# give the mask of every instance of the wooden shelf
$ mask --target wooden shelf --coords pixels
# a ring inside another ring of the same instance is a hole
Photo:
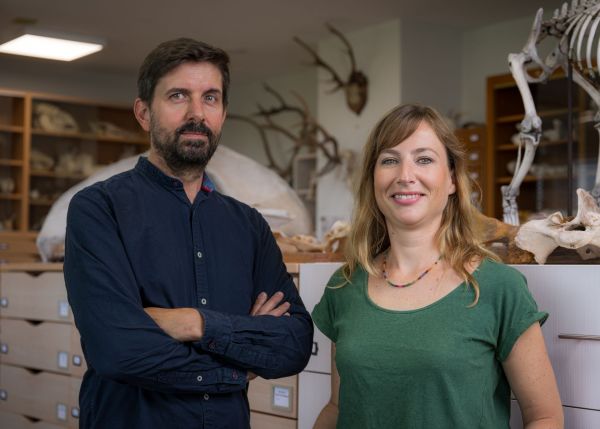
[[[0,124],[0,132],[19,133],[23,133],[25,129],[21,126],[2,124]]]
[[[0,159],[0,166],[18,167],[22,167],[23,166],[23,162],[22,160],[12,159],[2,159],[4,158]]]
[[[85,179],[89,176],[80,174],[75,174],[61,173],[50,170],[30,170],[30,176],[41,177],[45,177],[61,179],[80,180],[80,181]]]
[[[541,140],[539,144],[538,148],[542,146],[548,147],[549,146],[559,146],[568,144],[567,140],[559,140],[555,141],[545,140]],[[511,143],[507,144],[502,144],[497,146],[495,150],[501,151],[505,151],[518,150],[518,146]],[[576,144],[578,140],[574,140],[573,143]]]
[[[564,180],[568,179],[566,175],[548,176],[540,176],[540,177],[532,175],[528,175],[523,178],[523,183],[530,182],[535,182],[541,180],[541,181]],[[500,185],[504,184],[508,184],[512,181],[512,176],[501,176],[496,179],[496,183]]]
[[[570,112],[565,108],[563,109],[557,109],[541,110],[537,112],[537,113],[540,118],[566,115]],[[500,124],[507,123],[518,122],[522,121],[524,117],[524,113],[522,114],[517,114],[511,115],[501,116],[496,119],[496,123]],[[572,113],[576,113],[579,112],[579,109],[573,109]]]
[[[19,200],[22,198],[21,194],[10,194],[0,193],[0,200]]]
[[[90,140],[104,142],[118,143],[138,145],[149,145],[149,140],[144,139],[141,135],[140,138],[121,138],[89,133],[56,132],[52,132],[38,129],[32,129],[32,136],[41,136],[57,138],[63,138],[81,140]]]
[[[46,166],[59,165],[64,152],[72,151],[76,163],[80,153],[87,163],[91,159],[95,167],[101,168],[117,161],[127,154],[140,154],[149,148],[149,136],[139,127],[130,105],[118,105],[101,103],[88,99],[24,91],[17,91],[0,88],[0,166],[4,175],[14,181],[16,193],[0,194],[0,200],[4,200],[0,222],[12,220],[12,229],[15,234],[36,234],[55,199],[78,182],[87,178],[88,174],[59,172],[52,168],[40,169],[39,164],[32,168],[32,155],[49,158]],[[43,130],[35,109],[41,103],[47,103],[71,117],[82,132],[56,132]],[[94,122],[103,128],[92,128]],[[41,197],[33,200],[32,195]]]

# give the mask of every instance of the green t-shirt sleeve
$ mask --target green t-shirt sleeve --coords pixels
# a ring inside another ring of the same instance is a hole
[[[499,332],[496,356],[499,361],[503,362],[509,355],[519,337],[535,322],[544,323],[548,316],[547,312],[539,311],[536,302],[528,289],[526,279],[520,272],[513,268],[505,266],[506,271],[501,277],[501,295],[498,301]]]
[[[336,327],[335,297],[337,289],[343,284],[344,279],[339,268],[331,277],[328,282],[320,301],[314,308],[311,315],[314,323],[320,331],[332,341],[336,343],[338,334]]]

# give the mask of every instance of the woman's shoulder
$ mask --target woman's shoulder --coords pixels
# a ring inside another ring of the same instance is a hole
[[[507,265],[502,262],[489,259],[484,259],[474,273],[480,285],[481,289],[493,290],[499,293],[508,293],[527,289],[525,276],[514,267]]]

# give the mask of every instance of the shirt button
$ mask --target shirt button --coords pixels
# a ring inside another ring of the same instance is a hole
[[[233,379],[236,380],[238,379],[238,376],[237,371],[234,370],[232,374]]]
[[[201,259],[203,256],[202,252],[198,251],[197,254],[196,254],[199,259]]]
[[[200,374],[197,378],[197,381],[200,382],[201,382],[203,378]]]
[[[207,303],[207,300],[204,298],[201,299],[201,304],[204,305],[208,304]]]
[[[206,393],[204,395],[204,400],[209,400],[210,396]]]

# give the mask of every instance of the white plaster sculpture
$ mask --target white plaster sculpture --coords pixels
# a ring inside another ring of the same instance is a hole
[[[280,230],[287,234],[309,234],[312,230],[312,223],[307,210],[295,192],[274,172],[251,159],[220,144],[206,169],[220,193],[229,195],[254,207],[261,212],[272,228]],[[137,162],[139,154],[111,164],[65,192],[52,206],[45,220],[37,239],[37,245],[43,261],[60,260],[64,254],[64,241],[66,229],[66,218],[69,202],[76,192],[96,182],[107,179],[114,175],[133,168]]]
[[[122,128],[110,122],[106,121],[90,121],[88,124],[92,132],[97,135],[106,137],[124,139],[133,139],[141,136],[136,133]]]
[[[591,194],[582,189],[578,189],[578,211],[576,217],[569,221],[563,217],[561,213],[557,212],[544,219],[530,221],[521,226],[515,238],[517,246],[534,254],[535,260],[540,264],[544,264],[551,253],[558,247],[562,247],[576,250],[582,259],[600,258],[600,208]]]
[[[53,104],[40,102],[34,105],[35,121],[36,127],[44,131],[57,132],[79,132],[79,127],[72,115]]]
[[[55,163],[54,159],[50,156],[43,152],[34,148],[31,148],[30,155],[30,165],[32,169],[39,170],[50,170],[54,167]]]
[[[598,58],[600,33],[598,26],[600,22],[600,0],[584,0],[580,2],[573,0],[571,4],[564,3],[561,9],[555,11],[553,17],[546,21],[542,21],[543,8],[538,9],[529,38],[521,52],[509,54],[508,58],[510,69],[520,91],[525,110],[525,116],[519,125],[519,150],[515,172],[510,184],[502,187],[503,217],[507,224],[519,225],[518,210],[516,201],[522,181],[531,167],[542,133],[542,122],[537,112],[528,84],[545,82],[556,69],[562,68],[567,75],[568,65],[572,66],[574,82],[586,91],[596,106],[600,106],[600,69],[592,63]],[[536,46],[544,39],[550,36],[558,40],[556,46],[544,60],[540,59]],[[600,161],[597,167],[595,183],[591,192],[596,201],[600,203]],[[537,76],[532,76],[526,68],[531,65],[541,68],[541,73]],[[600,110],[594,117],[595,128],[600,132]],[[525,151],[522,155],[522,145],[525,145]],[[597,46],[594,52],[592,46]]]

